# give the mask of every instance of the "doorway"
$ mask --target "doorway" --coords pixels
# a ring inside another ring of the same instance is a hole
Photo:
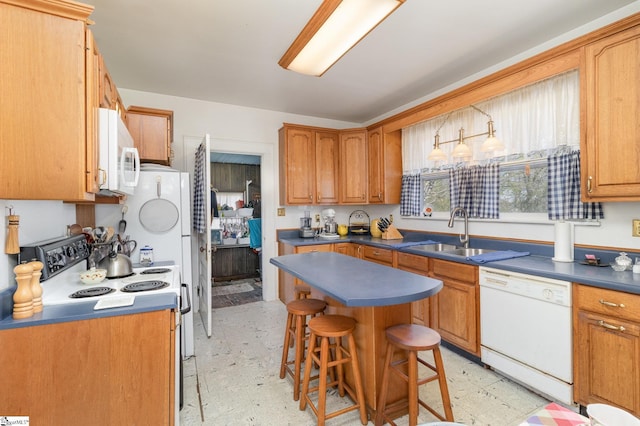
[[[217,308],[255,302],[263,299],[262,288],[262,271],[261,264],[262,254],[261,215],[262,211],[261,194],[261,157],[257,155],[226,153],[211,151],[210,156],[211,167],[212,227],[212,307]]]

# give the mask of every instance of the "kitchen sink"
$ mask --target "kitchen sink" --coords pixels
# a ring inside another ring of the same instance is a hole
[[[435,252],[450,251],[458,249],[460,249],[460,247],[453,245],[449,244],[438,243],[434,244],[427,244],[414,247],[417,248],[421,250]]]
[[[468,257],[496,251],[496,250],[487,249],[479,248],[457,248],[452,250],[446,250],[445,253],[459,256]]]

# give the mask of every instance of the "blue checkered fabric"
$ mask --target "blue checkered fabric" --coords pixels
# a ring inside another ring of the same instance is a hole
[[[193,229],[200,234],[206,232],[205,190],[207,180],[205,176],[205,169],[204,165],[205,157],[205,149],[204,144],[201,144],[196,153],[194,180],[193,203]]]
[[[413,175],[402,175],[401,197],[400,214],[402,216],[419,216],[421,211],[421,194],[422,196],[420,174]]]
[[[549,156],[547,160],[548,168],[548,219],[553,220],[576,219],[603,219],[604,215],[601,203],[582,203],[581,198],[580,159],[580,151],[573,151],[569,153],[561,153]]]
[[[450,186],[450,205],[454,208],[458,206],[462,207],[466,210],[469,217],[497,219],[499,216],[499,164],[494,163],[486,165],[466,167],[449,170]]]

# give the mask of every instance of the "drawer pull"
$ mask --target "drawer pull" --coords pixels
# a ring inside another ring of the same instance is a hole
[[[626,330],[624,326],[616,326],[609,324],[602,320],[599,320],[598,323],[601,326],[608,329],[618,331],[623,332]]]
[[[611,302],[605,301],[604,299],[600,299],[599,302],[600,303],[606,306],[610,307],[614,307],[625,308],[625,305],[621,303],[619,304],[618,304]]]

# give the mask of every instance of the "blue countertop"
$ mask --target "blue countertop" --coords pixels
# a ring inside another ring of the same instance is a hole
[[[97,310],[93,309],[96,304],[96,301],[46,306],[43,307],[43,311],[28,318],[15,320],[10,314],[0,321],[0,330],[44,325],[64,322],[95,319],[114,316],[127,315],[169,309],[176,309],[178,306],[177,294],[167,292],[151,295],[136,295],[134,304],[130,306]],[[9,289],[13,294],[14,289]]]
[[[634,274],[630,271],[617,272],[608,266],[593,266],[581,264],[585,254],[590,253],[600,258],[603,264],[608,265],[620,254],[616,251],[608,250],[587,249],[576,247],[574,253],[575,262],[557,262],[552,260],[554,248],[552,244],[541,244],[478,238],[471,238],[470,246],[494,250],[511,250],[531,253],[528,256],[479,264],[464,257],[446,253],[426,250],[419,245],[403,244],[408,243],[433,241],[447,244],[460,245],[457,236],[401,231],[404,236],[403,240],[384,240],[366,235],[350,235],[334,240],[324,240],[316,238],[299,238],[296,231],[285,230],[277,232],[279,241],[295,246],[299,246],[330,243],[356,243],[434,258],[540,276],[636,294],[640,294],[640,274]],[[627,252],[630,257],[634,258],[640,254]]]
[[[426,277],[333,252],[316,252],[310,253],[287,255],[271,258],[269,262],[300,279],[348,307],[362,307],[385,306],[408,303],[429,297],[438,292],[442,287],[442,281]]]

